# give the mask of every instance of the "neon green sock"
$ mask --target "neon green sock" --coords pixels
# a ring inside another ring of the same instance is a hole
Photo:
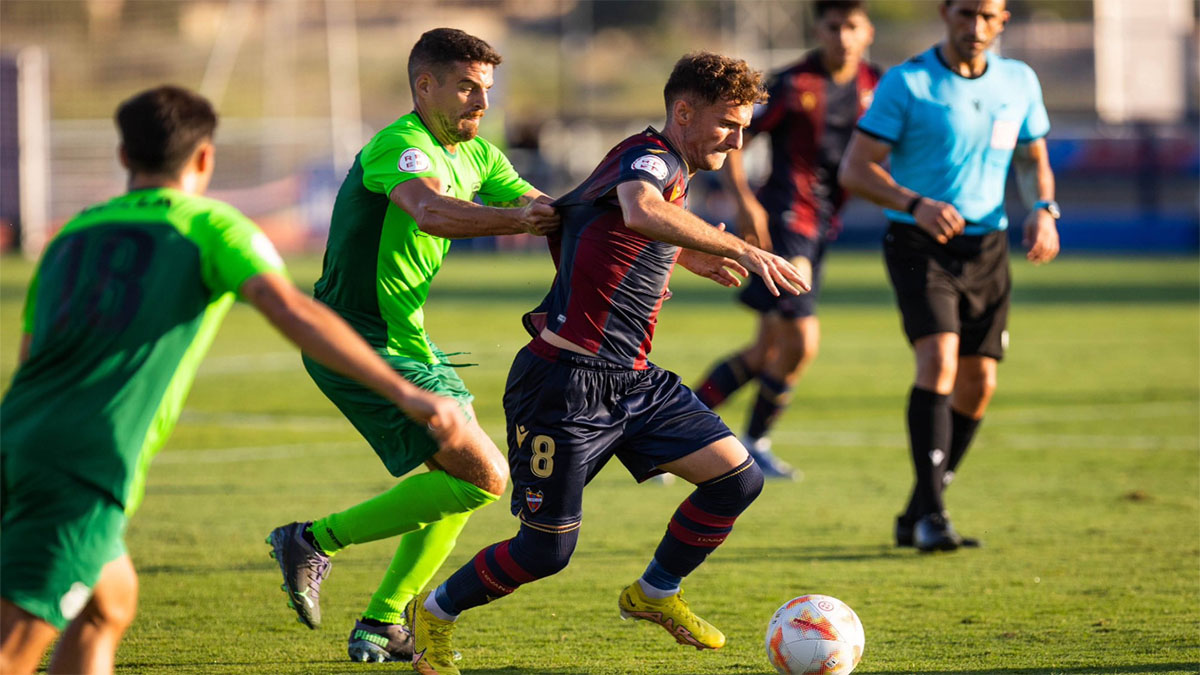
[[[387,538],[414,531],[452,515],[470,512],[499,499],[499,497],[439,470],[408,477],[386,492],[343,511],[315,521],[311,529],[315,540],[324,551],[331,554],[351,544],[358,544]]]
[[[454,548],[458,536],[466,524],[471,512],[450,515],[419,530],[403,535],[395,555],[362,617],[389,623],[401,623],[405,605],[428,584]]]

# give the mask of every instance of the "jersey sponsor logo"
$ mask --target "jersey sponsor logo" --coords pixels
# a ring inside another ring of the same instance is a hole
[[[870,107],[873,102],[874,96],[874,90],[863,90],[860,94],[860,106],[864,111]]]
[[[265,234],[259,232],[254,235],[251,240],[251,248],[258,257],[273,267],[282,268],[284,264],[283,260],[270,240]]]
[[[647,172],[660,180],[665,180],[669,174],[669,170],[666,163],[660,158],[652,154],[648,154],[640,157],[632,162],[631,167],[634,170]]]
[[[995,120],[993,124],[991,138],[991,148],[999,150],[1010,150],[1016,147],[1019,133],[1019,126],[1016,121],[1008,120]]]
[[[518,447],[522,445],[524,441],[528,434],[528,430],[526,429],[524,425],[517,425],[515,429],[515,434],[517,445]]]
[[[544,496],[541,490],[535,491],[530,488],[525,488],[525,499],[527,507],[531,513],[536,513],[540,508],[544,501]]]
[[[817,98],[815,94],[806,90],[801,96],[801,104],[805,111],[811,111],[815,109],[817,104]]]
[[[398,163],[398,169],[403,172],[412,173],[418,173],[428,171],[431,165],[429,158],[423,151],[417,148],[408,148],[400,156]]]

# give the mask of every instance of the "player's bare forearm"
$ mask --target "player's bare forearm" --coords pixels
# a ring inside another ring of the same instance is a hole
[[[525,233],[544,234],[559,226],[559,217],[546,196],[537,191],[530,191],[520,197],[526,202],[519,208],[506,208],[481,205],[441,194],[441,183],[435,179],[425,178],[407,181],[395,187],[390,196],[393,202],[412,216],[421,230],[428,234],[450,239]]]
[[[618,185],[617,192],[626,226],[652,239],[718,256],[736,259],[752,246],[719,228],[714,228],[705,221],[684,209],[665,201],[660,193],[650,184],[642,181],[631,181]]]
[[[742,151],[735,150],[728,153],[723,170],[738,207],[738,231],[747,242],[768,250],[772,247],[767,225],[767,214],[748,183],[742,159]]]

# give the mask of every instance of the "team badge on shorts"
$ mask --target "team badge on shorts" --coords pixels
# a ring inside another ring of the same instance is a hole
[[[528,510],[532,513],[536,513],[541,506],[544,500],[543,494],[540,490],[535,492],[530,488],[525,488],[525,499]]]

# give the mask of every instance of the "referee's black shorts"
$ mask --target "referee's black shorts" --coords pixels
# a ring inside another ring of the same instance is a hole
[[[959,356],[979,355],[1002,360],[1008,342],[1006,327],[1011,288],[1006,232],[999,231],[977,236],[959,235],[943,245],[915,224],[892,222],[883,241],[884,257],[902,318],[904,331],[910,343],[920,338],[940,332],[952,332],[960,335]]]

